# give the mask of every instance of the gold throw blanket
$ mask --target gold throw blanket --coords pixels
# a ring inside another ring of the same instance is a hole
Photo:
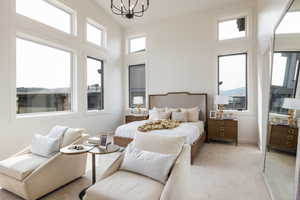
[[[141,132],[146,132],[154,130],[168,129],[172,129],[178,127],[180,124],[180,122],[175,120],[156,120],[158,121],[154,121],[146,123],[143,125],[138,127],[138,130]]]

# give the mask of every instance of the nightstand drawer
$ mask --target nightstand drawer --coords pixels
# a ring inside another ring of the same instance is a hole
[[[208,122],[208,140],[213,139],[229,140],[234,141],[235,141],[237,145],[238,137],[238,121],[236,120],[226,120],[210,119]]]
[[[149,119],[148,118],[148,116],[140,116],[129,115],[125,116],[125,123],[130,123],[136,121],[140,121]]]

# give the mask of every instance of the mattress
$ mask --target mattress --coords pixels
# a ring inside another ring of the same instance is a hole
[[[181,123],[179,127],[172,129],[155,130],[147,132],[146,133],[156,134],[160,135],[177,136],[186,136],[186,144],[193,144],[198,138],[204,134],[204,122],[202,121],[199,121],[195,122],[189,122]],[[133,139],[135,136],[135,134],[139,132],[138,127],[144,124],[150,120],[145,120],[143,121],[137,121],[126,124],[119,126],[116,130],[115,136],[129,138]]]

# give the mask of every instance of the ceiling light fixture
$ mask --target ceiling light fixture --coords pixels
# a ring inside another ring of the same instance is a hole
[[[111,0],[111,9],[114,14],[119,15],[125,17],[129,19],[133,19],[135,17],[141,17],[143,16],[145,11],[148,10],[149,6],[149,0]]]

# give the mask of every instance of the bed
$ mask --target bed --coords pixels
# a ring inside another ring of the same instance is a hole
[[[186,108],[199,107],[200,111],[199,117],[199,121],[195,122],[191,122],[181,123],[179,127],[173,129],[167,130],[154,130],[146,133],[166,135],[175,135],[186,136],[186,143],[191,145],[192,149],[191,152],[191,156],[192,164],[200,148],[204,143],[206,138],[207,116],[207,94],[203,93],[174,92],[173,93],[150,95],[148,99],[149,105],[149,109],[156,107],[163,108],[161,107],[178,108]],[[137,128],[147,122],[148,120],[142,121],[137,121],[122,125],[117,128],[115,134],[114,139],[114,143],[121,146],[126,147],[133,139],[137,131],[138,132]]]

